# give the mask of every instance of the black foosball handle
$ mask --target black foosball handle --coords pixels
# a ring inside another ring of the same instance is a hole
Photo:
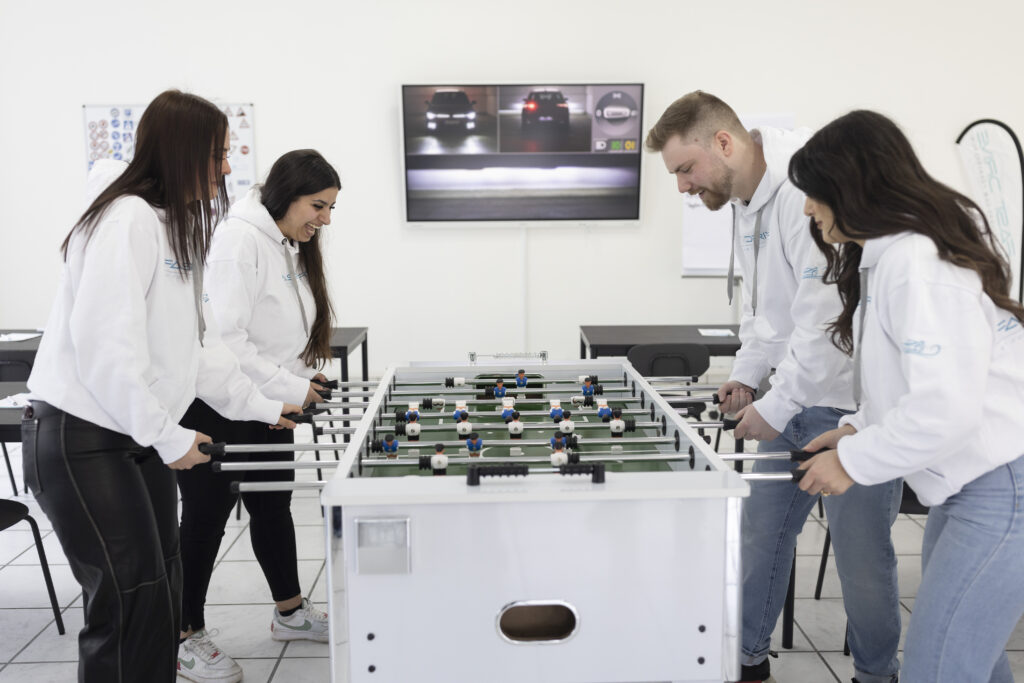
[[[559,473],[564,476],[581,475],[590,475],[593,483],[605,483],[605,463],[596,462],[594,463],[587,463],[563,465],[559,467]]]
[[[467,485],[472,486],[479,486],[481,477],[518,476],[527,476],[529,472],[527,465],[512,464],[510,465],[474,465],[468,465],[467,472]]]
[[[227,445],[225,442],[215,442],[211,443],[200,443],[198,446],[198,450],[202,453],[211,456],[211,458],[222,457],[225,455],[225,449]]]
[[[339,381],[335,379],[336,380],[330,380],[322,382],[316,382],[324,387],[328,389],[339,389]]]

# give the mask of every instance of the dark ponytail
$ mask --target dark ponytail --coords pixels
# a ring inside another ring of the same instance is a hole
[[[306,149],[292,151],[285,154],[274,163],[261,190],[261,201],[275,222],[284,217],[293,201],[302,196],[315,194],[325,189],[341,187],[340,179],[334,168],[316,150]],[[312,291],[316,309],[307,343],[300,356],[307,366],[319,368],[332,357],[330,346],[331,330],[334,318],[334,311],[330,300],[323,254],[320,243],[322,231],[318,231],[309,241],[298,245],[300,267],[305,270]]]

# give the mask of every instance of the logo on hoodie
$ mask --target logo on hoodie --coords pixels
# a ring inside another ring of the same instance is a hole
[[[925,357],[933,357],[938,355],[941,351],[941,345],[935,344],[929,345],[923,340],[907,340],[903,342],[903,352],[906,354],[919,355]]]
[[[998,332],[1009,332],[1021,327],[1020,323],[1015,317],[1010,317],[998,322],[996,328]]]
[[[803,271],[802,279],[819,279],[824,275],[820,271],[819,267],[816,266],[812,267],[806,267]]]
[[[296,274],[296,280],[301,280],[308,277],[306,272],[301,272]],[[287,282],[291,282],[292,279],[291,274],[285,273],[287,274],[282,274],[282,279]]]

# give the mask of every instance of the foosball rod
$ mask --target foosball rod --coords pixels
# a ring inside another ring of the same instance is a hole
[[[214,461],[211,468],[216,472],[263,471],[321,469],[331,469],[339,466],[341,462],[285,461],[238,462]],[[691,457],[686,454],[665,454],[641,452],[621,452],[606,451],[583,454],[579,457],[579,462],[659,462],[686,461]],[[493,464],[544,463],[550,462],[550,458],[541,456],[524,456],[449,456],[448,462],[452,464],[489,463]],[[365,467],[392,467],[418,465],[420,456],[393,458],[379,457],[361,458],[361,465]],[[791,451],[753,454],[722,454],[718,457],[724,461],[745,460],[764,460],[795,459]]]
[[[473,431],[507,431],[507,423],[474,423],[472,425]],[[528,422],[530,423],[522,423],[524,430],[544,430],[559,431],[558,424],[548,423]],[[425,432],[432,431],[454,431],[457,423],[452,422],[448,424],[431,425],[421,423],[421,431]],[[600,422],[578,422],[574,421],[575,429],[609,429],[608,423]],[[353,434],[356,428],[323,428],[318,430],[318,434]],[[662,426],[660,422],[638,422],[634,425],[637,430],[647,428],[658,429]]]
[[[388,394],[392,399],[396,397],[415,398],[433,398],[438,397],[453,402],[456,397],[468,397],[484,393],[486,390],[437,390],[428,392],[420,391],[404,391],[392,389]],[[538,389],[506,387],[506,397],[521,400],[546,400],[542,397],[557,394],[561,396],[581,395],[566,389]],[[331,396],[335,398],[363,398],[373,396],[377,391],[362,391],[352,392],[332,391]],[[632,388],[621,386],[602,387],[602,391],[599,395],[610,393],[618,394],[632,392]],[[541,395],[541,397],[526,398],[525,394]],[[488,399],[477,399],[480,400],[500,400],[500,396]]]
[[[421,410],[419,419],[422,424],[425,419],[439,419],[452,420],[452,413],[445,412],[426,413]],[[576,407],[564,409],[571,411],[574,416],[585,417],[596,416],[596,408],[586,408]],[[550,410],[540,410],[538,411],[518,411],[522,417],[550,417]],[[622,415],[650,415],[650,409],[624,409],[620,410]],[[496,416],[500,411],[494,410],[490,411],[478,411],[470,413],[470,418]],[[387,411],[380,414],[381,420],[395,420],[395,414]]]

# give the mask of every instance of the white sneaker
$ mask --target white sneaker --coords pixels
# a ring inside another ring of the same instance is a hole
[[[272,639],[279,641],[302,640],[311,640],[325,643],[329,642],[328,625],[328,615],[314,606],[307,598],[303,598],[300,608],[288,617],[282,617],[275,607],[271,625]]]
[[[242,668],[230,657],[220,650],[210,637],[217,631],[210,632],[204,629],[191,634],[179,647],[177,666],[177,674],[186,679],[200,683],[236,683],[243,680]]]

